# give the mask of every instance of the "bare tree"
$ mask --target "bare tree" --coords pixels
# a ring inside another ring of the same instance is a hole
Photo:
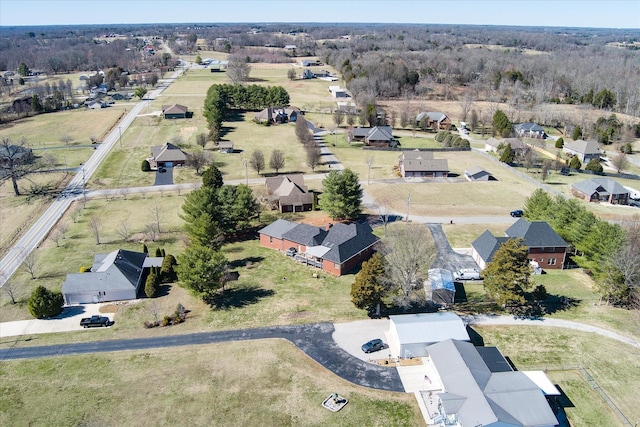
[[[0,176],[0,183],[6,180],[11,180],[13,187],[14,195],[17,196],[21,195],[18,185],[18,181],[24,177],[35,171],[32,151],[28,146],[25,138],[23,138],[14,143],[10,137],[2,137],[0,140],[0,155],[2,159],[2,166],[3,170]]]
[[[152,209],[152,213],[154,217],[156,226],[156,231],[157,229],[158,234],[161,233],[160,222],[160,215],[161,209],[157,201],[158,200],[154,200],[154,205]]]
[[[460,102],[461,112],[461,120],[466,122],[467,118],[467,117],[473,106],[473,100],[470,94],[466,94]]]
[[[77,206],[70,212],[70,216],[74,223],[76,223],[81,213],[83,207]]]
[[[129,222],[126,219],[121,221],[117,229],[116,228],[116,233],[121,237],[124,242],[126,242],[130,239],[131,235],[130,226]]]
[[[285,156],[283,151],[278,149],[274,149],[271,154],[270,158],[269,163],[270,168],[274,169],[276,173],[285,166]]]
[[[609,158],[609,160],[611,164],[617,171],[617,173],[620,173],[625,170],[629,168],[629,161],[626,154],[624,153],[619,153]]]
[[[31,251],[25,258],[22,265],[25,271],[29,273],[32,279],[36,278],[35,274],[39,266],[39,261],[37,256],[35,252]]]
[[[196,151],[187,155],[186,165],[193,167],[199,176],[201,170],[209,164],[211,163],[211,158],[210,153],[203,150],[199,150],[201,151]]]
[[[306,151],[306,163],[314,172],[316,167],[320,164],[321,155],[322,155],[320,148],[316,147],[309,147]]]
[[[207,143],[208,139],[207,134],[205,133],[199,133],[196,137],[197,144],[201,146],[204,149]]]
[[[233,84],[240,84],[245,82],[249,80],[249,76],[251,69],[245,57],[239,56],[233,56],[229,58],[229,63],[227,67],[227,75]]]
[[[146,239],[153,241],[155,241],[156,240],[158,235],[158,231],[155,224],[147,224],[145,228],[145,233]]]
[[[61,240],[62,236],[61,232],[57,229],[54,229],[50,234],[50,239],[55,242],[57,248],[58,246],[59,248],[59,241]]]
[[[17,287],[8,279],[4,281],[4,285],[2,286],[2,290],[8,295],[10,299],[12,304],[16,304],[17,291]]]
[[[147,307],[147,309],[149,312],[154,318],[156,324],[160,323],[159,322],[160,310],[160,308],[156,301],[152,301]]]
[[[61,234],[63,239],[67,238],[66,237],[66,233],[68,232],[69,228],[69,224],[65,221],[60,221],[57,225],[56,227],[57,229]]]
[[[397,224],[388,228],[383,239],[382,251],[387,266],[385,272],[387,281],[396,286],[396,303],[401,306],[406,307],[416,302],[424,301],[423,282],[428,279],[428,270],[435,257],[435,246],[430,232],[425,226],[416,224]]]
[[[256,150],[251,153],[251,156],[249,160],[249,164],[253,170],[254,170],[259,174],[265,167],[265,161],[263,153],[259,150]]]
[[[60,142],[61,142],[68,146],[71,142],[73,140],[71,136],[67,134],[63,134],[60,138]]]
[[[344,121],[344,113],[342,110],[338,109],[337,108],[333,114],[333,120],[335,124],[338,128],[341,126]]]
[[[94,237],[97,245],[101,244],[100,240],[102,225],[100,217],[96,215],[89,217],[88,226],[91,233]]]

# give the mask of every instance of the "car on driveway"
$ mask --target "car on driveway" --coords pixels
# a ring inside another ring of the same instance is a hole
[[[381,350],[384,348],[384,344],[382,340],[380,339],[374,339],[369,341],[362,345],[362,351],[365,353],[370,353]]]
[[[523,215],[523,210],[514,210],[510,212],[510,216],[513,217],[522,217]]]
[[[79,325],[85,328],[96,327],[109,327],[114,323],[108,317],[104,316],[97,315],[93,315],[88,318],[82,318]]]

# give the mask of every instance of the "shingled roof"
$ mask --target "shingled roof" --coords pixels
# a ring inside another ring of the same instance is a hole
[[[547,222],[539,221],[529,222],[523,218],[520,218],[504,232],[510,238],[523,238],[523,245],[529,248],[544,247],[568,247],[568,245],[551,227]]]
[[[403,151],[399,158],[400,161],[403,165],[404,171],[413,172],[421,171],[424,172],[448,172],[448,161],[445,159],[435,159],[432,152],[415,151]]]
[[[168,142],[162,146],[151,146],[151,155],[156,162],[167,162],[186,161],[187,154],[177,146]]]
[[[471,245],[482,259],[487,263],[491,261],[494,254],[501,245],[509,239],[509,237],[497,237],[492,234],[489,230],[484,230],[486,231],[473,241]]]
[[[630,193],[620,184],[614,180],[609,178],[593,178],[586,180],[580,181],[571,185],[571,187],[585,194],[590,196],[596,193],[601,195],[620,194]]]

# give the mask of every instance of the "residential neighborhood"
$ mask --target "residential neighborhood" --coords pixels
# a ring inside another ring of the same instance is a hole
[[[639,78],[618,68],[637,66],[635,29],[515,26],[325,22],[325,5],[316,11],[317,23],[263,22],[206,24],[206,16],[239,7],[232,3],[219,10],[200,4],[205,23],[116,24],[66,25],[4,26],[6,42],[0,48],[0,337],[1,380],[7,405],[0,405],[0,425],[223,425],[561,426],[632,425],[640,416],[635,398],[640,331],[636,321],[639,299],[640,98],[634,95]],[[275,1],[265,9],[284,18],[299,6]],[[122,400],[120,390],[146,398]],[[412,4],[413,12],[426,14],[425,4]],[[379,4],[379,11],[386,21],[390,5]],[[126,13],[141,11],[134,0]]]

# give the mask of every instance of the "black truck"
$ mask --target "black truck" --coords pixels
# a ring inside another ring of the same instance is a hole
[[[82,318],[79,325],[85,328],[94,327],[107,327],[112,325],[114,323],[108,317],[97,315],[93,315],[87,318]]]

